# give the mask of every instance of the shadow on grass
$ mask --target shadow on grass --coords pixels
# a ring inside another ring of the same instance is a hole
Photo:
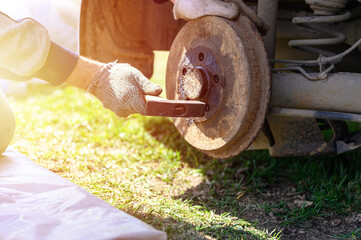
[[[269,156],[267,152],[246,152],[233,159],[214,161],[201,167],[205,175],[205,181],[195,187],[176,197],[220,214],[227,213],[234,217],[255,223],[258,228],[275,229],[283,229],[283,237],[292,238],[299,232],[313,230],[320,236],[331,235],[335,236],[342,233],[350,232],[358,227],[359,221],[345,221],[345,219],[360,212],[361,208],[361,170],[360,151],[355,151],[347,154],[336,156],[305,158],[288,158],[276,159]]]
[[[268,151],[246,152],[232,159],[222,160],[211,159],[199,153],[196,162],[189,153],[189,145],[180,137],[170,119],[149,119],[145,127],[158,141],[173,149],[181,151],[182,160],[190,166],[201,170],[204,176],[204,181],[180,195],[174,197],[219,214],[228,214],[236,219],[244,219],[262,228],[273,230],[283,228],[283,237],[293,237],[304,228],[304,224],[308,225],[308,230],[315,230],[321,236],[325,234],[335,236],[356,229],[359,222],[345,222],[346,217],[361,212],[361,151],[355,151],[336,156],[285,158],[273,158],[269,156]],[[207,234],[214,237],[232,238],[238,234],[242,234],[242,230],[229,229],[227,225],[206,228]],[[342,221],[334,223],[334,219]]]
[[[270,239],[270,235],[263,232],[251,226],[253,225],[242,220],[242,223],[238,223],[230,225],[227,225],[221,222],[215,223],[207,224],[207,226],[203,226],[191,224],[182,220],[169,217],[165,218],[160,218],[153,215],[146,215],[131,213],[131,215],[141,219],[156,228],[167,232],[168,239],[197,239],[201,240],[216,239],[237,239],[241,240],[246,239]],[[272,235],[276,235],[274,232]]]
[[[144,123],[144,127],[146,131],[154,137],[157,141],[161,143],[168,148],[181,153],[181,157],[183,162],[188,164],[190,167],[197,168],[201,162],[205,162],[210,160],[211,158],[205,155],[198,151],[184,140],[180,135],[178,131],[173,124],[172,119],[170,118],[150,117],[145,119]]]

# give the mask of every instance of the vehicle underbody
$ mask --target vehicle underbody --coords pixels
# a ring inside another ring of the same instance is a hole
[[[361,121],[361,36],[361,3],[355,0],[283,0],[235,1],[241,8],[241,15],[233,21],[213,16],[208,16],[188,22],[173,20],[171,3],[158,5],[148,0],[127,1],[123,0],[83,0],[82,5],[80,31],[80,54],[105,62],[116,60],[129,63],[141,70],[148,77],[152,77],[154,50],[169,50],[166,81],[167,98],[176,100],[201,101],[208,105],[204,117],[173,117],[174,124],[180,133],[192,146],[213,157],[226,158],[237,155],[244,150],[269,149],[270,155],[280,157],[343,153],[361,147],[361,132],[356,129]]]

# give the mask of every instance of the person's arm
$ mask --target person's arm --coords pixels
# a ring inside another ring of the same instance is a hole
[[[79,88],[87,91],[90,84],[97,74],[106,64],[96,61],[80,56],[72,72],[69,76],[65,81],[65,83]]]
[[[27,80],[34,77],[42,79],[53,85],[59,85],[65,82],[69,84],[85,90],[97,97],[103,104],[107,108],[111,110],[119,116],[124,117],[130,114],[135,113],[145,114],[145,95],[159,95],[162,90],[159,86],[149,81],[141,72],[127,64],[115,63],[104,64],[84,57],[79,57],[78,54],[60,46],[50,40],[48,33],[44,26],[32,19],[25,19],[20,21],[16,21],[4,14],[0,13],[0,78],[5,78],[15,80]]]
[[[72,51],[63,48],[50,40],[48,32],[45,27],[35,20],[28,18],[20,20],[14,20],[5,14],[0,12],[0,78],[19,81],[23,81],[31,79],[35,77],[45,80],[54,85],[59,85],[63,83],[73,71],[78,59],[78,54]]]
[[[114,62],[106,64],[102,63],[83,57],[79,57],[78,61],[73,71],[67,79],[65,83],[78,87],[87,91],[96,97],[102,102],[104,107],[109,109],[115,113],[118,117],[125,117],[134,113],[145,115],[146,109],[145,95],[150,95],[157,96],[163,91],[158,85],[151,82],[138,70],[128,64]]]
[[[12,19],[5,14],[0,12],[0,77],[7,77],[7,75],[18,75],[20,80],[29,78],[40,70],[44,65],[49,54],[51,46],[50,38],[48,32],[41,24],[34,20],[27,18],[17,21]]]

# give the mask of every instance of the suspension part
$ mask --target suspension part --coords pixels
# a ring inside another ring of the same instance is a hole
[[[341,10],[345,7],[348,2],[348,0],[306,0],[305,2],[310,5],[311,8],[314,12],[314,14],[319,15],[333,15]]]
[[[316,46],[340,44],[344,42],[346,38],[345,34],[331,27],[329,24],[348,20],[351,16],[350,12],[345,12],[347,13],[341,15],[327,16],[319,16],[297,17],[293,18],[292,22],[295,24],[299,24],[306,28],[309,28],[331,36],[327,38],[315,39],[304,39],[292,40],[289,42],[289,46],[295,47],[306,51],[325,56],[332,56],[336,54],[325,50],[318,49],[310,46]]]

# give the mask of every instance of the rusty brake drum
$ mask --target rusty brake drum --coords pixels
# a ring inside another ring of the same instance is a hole
[[[186,141],[196,148],[213,157],[224,158],[234,156],[247,149],[257,136],[261,129],[265,119],[270,98],[271,78],[267,55],[261,36],[252,22],[242,14],[236,21],[232,21],[217,17],[209,16],[189,22],[179,32],[172,45],[168,61],[166,80],[167,99],[192,100],[198,100],[207,103],[207,112],[203,118],[174,118],[174,124]]]

